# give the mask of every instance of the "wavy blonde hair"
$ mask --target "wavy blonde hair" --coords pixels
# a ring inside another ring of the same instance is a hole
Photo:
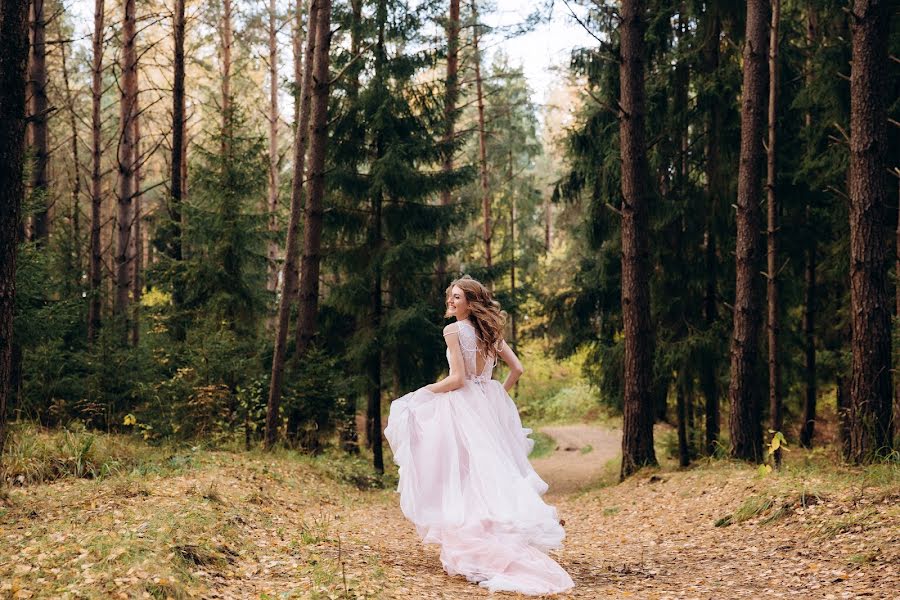
[[[503,338],[507,313],[501,309],[501,305],[493,298],[491,292],[482,284],[468,275],[464,275],[450,284],[446,290],[446,298],[448,302],[454,287],[459,287],[465,295],[470,310],[469,319],[475,328],[485,347],[484,350],[495,356],[499,351],[499,345]],[[446,317],[450,317],[449,308]]]

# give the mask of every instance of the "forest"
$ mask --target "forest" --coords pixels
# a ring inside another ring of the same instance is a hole
[[[895,367],[900,351],[900,3],[890,0],[560,0],[44,0],[0,0],[0,547],[0,594],[10,597],[467,597],[483,592],[455,578],[442,596],[440,564],[428,549],[395,558],[417,542],[396,507],[397,470],[383,436],[391,401],[448,373],[443,336],[448,284],[466,274],[486,284],[506,312],[506,340],[523,361],[526,373],[511,394],[536,443],[532,459],[573,530],[560,560],[577,583],[570,597],[700,595],[767,598],[772,589],[885,597],[900,588],[900,384]],[[590,41],[568,45],[545,90],[536,89],[514,43],[540,31]],[[676,513],[705,545],[735,550],[721,575],[669,523]],[[817,541],[751,554],[777,537]],[[594,543],[608,534],[623,542],[616,559]],[[639,534],[647,518],[671,538]],[[694,571],[671,563],[677,553]]]

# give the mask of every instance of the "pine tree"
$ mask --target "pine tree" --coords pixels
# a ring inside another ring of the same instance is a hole
[[[185,233],[190,236],[192,251],[184,266],[185,306],[195,324],[212,323],[231,331],[244,340],[253,340],[258,332],[258,325],[265,306],[265,217],[258,212],[258,195],[265,190],[266,175],[265,138],[249,129],[241,106],[231,100],[228,119],[224,120],[212,140],[215,151],[200,146],[197,151],[197,164],[193,171],[191,199],[184,205],[188,226]]]
[[[11,360],[13,339],[13,316],[16,297],[16,267],[18,232],[24,195],[23,173],[24,165],[26,75],[28,46],[28,3],[19,1],[3,0],[0,4],[0,130],[6,133],[0,137],[0,457],[2,457],[7,435],[7,412],[11,390]],[[6,477],[0,477],[1,484]]]
[[[885,232],[884,207],[888,204],[885,171],[887,143],[885,126],[886,112],[885,84],[887,64],[887,46],[890,15],[887,2],[856,0],[850,14],[853,45],[853,59],[851,73],[850,162],[849,184],[850,216],[852,347],[853,356],[850,392],[850,459],[856,463],[869,461],[892,448],[891,341],[891,306],[886,289]]]
[[[741,155],[738,179],[736,263],[736,293],[734,307],[734,332],[731,345],[731,379],[728,393],[731,403],[730,428],[733,457],[758,462],[762,461],[762,442],[760,402],[758,395],[757,371],[759,367],[759,331],[761,317],[759,291],[760,254],[758,205],[761,197],[760,191],[762,146],[767,80],[766,72],[768,4],[765,0],[752,0],[747,3],[746,35],[744,50],[741,121]]]
[[[374,38],[372,68],[355,106],[347,106],[335,126],[331,160],[336,193],[334,211],[327,225],[334,245],[330,258],[340,278],[325,300],[325,311],[333,314],[331,332],[347,332],[340,349],[347,364],[365,374],[359,390],[367,397],[367,441],[373,452],[375,469],[383,472],[381,402],[388,371],[403,388],[431,381],[440,368],[441,345],[440,325],[436,321],[433,295],[433,266],[447,250],[436,245],[440,228],[448,229],[457,217],[457,209],[437,203],[442,191],[459,185],[469,176],[468,169],[438,170],[445,150],[439,141],[443,122],[438,83],[413,82],[416,74],[435,65],[435,52],[410,53],[410,45],[426,39],[420,37],[424,21],[434,16],[391,0],[377,0],[373,17],[363,24],[364,31]],[[360,163],[359,148],[370,149]],[[335,335],[323,336],[335,344]],[[364,130],[357,123],[367,123]]]
[[[651,390],[653,361],[648,258],[649,234],[648,225],[649,195],[645,187],[649,176],[646,152],[644,122],[645,113],[644,62],[645,7],[641,1],[623,1],[622,6],[620,32],[620,132],[622,163],[622,280],[623,330],[625,339],[623,407],[624,411],[621,476],[625,478],[644,466],[657,464],[653,443],[653,420]]]

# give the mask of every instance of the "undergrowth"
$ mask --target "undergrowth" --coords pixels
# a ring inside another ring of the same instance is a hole
[[[167,449],[150,446],[133,436],[93,432],[76,422],[65,428],[50,430],[28,423],[17,423],[11,428],[10,435],[2,460],[5,483],[11,486],[50,482],[63,477],[87,478],[92,479],[134,470],[148,472],[166,467],[173,468],[183,466],[182,461],[173,456],[167,461]]]

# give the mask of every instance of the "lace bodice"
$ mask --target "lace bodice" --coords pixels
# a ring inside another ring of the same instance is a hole
[[[455,323],[464,362],[466,379],[479,383],[485,383],[491,379],[493,370],[497,363],[497,355],[489,354],[479,346],[480,339],[474,326],[467,320],[462,320]],[[484,364],[479,374],[478,369],[479,362]],[[450,352],[448,347],[447,352],[448,364],[450,359]]]

